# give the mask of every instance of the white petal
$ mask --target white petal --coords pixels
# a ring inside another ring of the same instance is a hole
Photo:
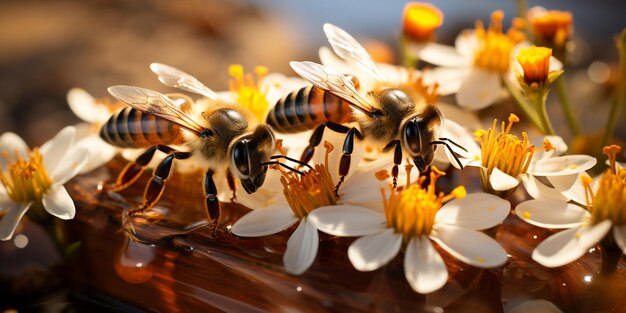
[[[107,163],[115,156],[117,152],[117,148],[104,142],[98,134],[93,134],[82,139],[75,143],[74,148],[86,148],[89,152],[87,160],[84,165],[80,171],[80,173],[87,173]]]
[[[460,227],[444,224],[436,224],[430,237],[434,240],[445,250],[461,261],[474,266],[484,268],[490,268],[502,265],[507,262],[507,255],[503,248],[491,237],[481,232]]]
[[[529,195],[535,199],[548,199],[565,202],[569,199],[560,192],[554,188],[549,187],[542,183],[538,179],[531,175],[522,174],[524,175],[520,175],[525,188]]]
[[[294,233],[292,234],[287,243],[287,248],[284,255],[283,260],[284,265],[287,272],[294,275],[299,275],[305,272],[312,264],[317,254],[319,243],[318,233],[316,228],[304,219],[300,223]]]
[[[430,241],[425,235],[420,237],[411,239],[406,250],[404,262],[405,277],[411,286],[416,292],[424,294],[432,292],[437,290],[444,286],[448,279],[448,272],[443,260]]]
[[[87,122],[94,123],[101,123],[105,121],[110,117],[111,113],[106,106],[98,104],[96,100],[88,93],[84,90],[79,88],[72,88],[67,94],[67,100],[70,108],[76,116]]]
[[[617,225],[613,228],[613,232],[615,240],[617,244],[622,250],[625,255],[626,253],[626,226],[617,226]]]
[[[567,264],[576,260],[588,252],[588,250],[599,242],[608,232],[612,225],[611,220],[606,220],[591,227],[587,226],[578,227],[562,231],[549,237],[536,247],[532,254],[532,259],[544,266],[549,267],[558,267]]]
[[[461,55],[457,52],[455,48],[448,46],[436,43],[432,43],[425,46],[420,47],[419,51],[415,51],[419,54],[420,59],[429,63],[441,66],[448,67],[468,67],[471,63],[471,59],[465,57]]]
[[[264,236],[280,232],[288,228],[298,221],[289,207],[279,206],[271,207],[253,210],[245,215],[234,223],[231,229],[232,233],[238,236],[247,237],[255,237]]]
[[[507,174],[503,172],[498,168],[494,168],[489,178],[490,183],[493,189],[499,191],[504,191],[509,190],[516,187],[519,183],[518,179]]]
[[[582,175],[586,175],[586,173],[577,173],[568,175],[554,176],[547,176],[546,178],[552,185],[557,191],[564,192],[572,188],[575,184],[579,183],[582,184]]]
[[[437,68],[424,70],[422,75],[425,85],[432,85],[436,83],[439,85],[437,92],[443,96],[452,94],[458,91],[464,78],[470,74],[471,70],[468,68],[457,68],[439,67]]]
[[[516,307],[512,309],[509,313],[563,313],[557,306],[550,302],[545,300],[529,300]]]
[[[461,31],[455,40],[455,47],[458,53],[470,59],[473,58],[476,51],[480,43],[474,29],[470,29]]]
[[[44,207],[48,213],[59,218],[64,220],[71,219],[75,216],[75,212],[76,212],[74,203],[72,199],[65,188],[61,185],[54,185],[43,195],[42,202]]]
[[[5,208],[6,213],[0,220],[0,240],[5,241],[11,239],[11,238],[21,219],[28,209],[32,203],[23,204],[25,203],[13,203],[11,207]]]
[[[28,147],[24,141],[17,134],[10,132],[6,132],[0,136],[0,169],[4,170],[6,168],[7,162],[4,156],[5,154],[8,158],[8,160],[11,164],[15,159],[15,152],[17,152],[21,158],[26,159],[27,157],[26,152],[28,149]]]
[[[452,122],[460,126],[462,130],[462,134],[467,134],[473,136],[473,132],[484,127],[480,120],[478,116],[475,112],[470,112],[463,109],[455,105],[439,101],[441,102],[437,102],[436,106],[442,113],[445,118],[444,129],[448,127],[448,123]],[[462,126],[458,124],[462,122]]]
[[[79,173],[86,162],[89,154],[87,150],[82,148],[76,149],[71,149],[64,157],[56,168],[51,174],[51,178],[54,184],[63,185],[72,178]]]
[[[544,151],[543,149],[534,153],[533,156],[533,160],[538,160],[555,155],[560,155],[566,151],[568,147],[564,140],[559,136],[554,136],[538,136],[531,138],[531,143],[536,147],[542,147],[544,143],[544,140],[548,140],[555,148],[557,150],[552,150],[548,152]]]
[[[470,110],[478,110],[489,106],[497,100],[499,96],[501,87],[502,87],[499,75],[493,72],[480,69],[473,69],[468,76],[464,78],[456,95],[456,99],[459,105],[464,108]]]
[[[362,237],[355,241],[348,249],[348,257],[355,268],[360,271],[372,271],[377,269],[384,265],[394,258],[398,253],[400,249],[402,241],[402,236],[394,232],[393,229],[386,228],[376,233]]]
[[[74,140],[75,134],[75,128],[72,126],[67,126],[60,131],[50,140],[41,146],[40,150],[42,155],[44,166],[49,173],[53,172],[61,161],[66,152],[69,151],[72,144]]]
[[[529,223],[540,227],[553,229],[578,227],[591,216],[588,211],[576,205],[561,201],[543,199],[541,200],[531,200],[520,203],[515,209],[517,216]]]
[[[385,170],[390,171],[393,166],[391,158],[383,156],[381,159],[367,163],[367,166],[359,166],[354,172],[349,174],[339,191],[339,201],[344,204],[352,204],[358,202],[375,202],[382,205],[382,196],[380,192],[381,188],[386,188],[392,180],[380,180],[375,177],[375,173],[381,170]]]
[[[471,193],[460,199],[455,199],[447,203],[436,213],[435,220],[435,224],[443,223],[473,229],[480,230],[490,228],[499,224],[507,217],[510,211],[510,202],[493,195],[486,193]]]
[[[577,174],[592,168],[597,162],[596,158],[586,155],[567,155],[569,156],[554,157],[537,161],[532,164],[527,173],[537,176],[557,176]]]
[[[319,207],[309,214],[307,220],[319,230],[326,233],[337,236],[361,236],[375,233],[385,228],[385,217],[383,214],[364,208],[359,207],[338,205],[338,206]]]

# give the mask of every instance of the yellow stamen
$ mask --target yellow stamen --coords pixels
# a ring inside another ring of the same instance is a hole
[[[15,160],[11,160],[7,151],[4,151],[3,157],[7,163],[6,171],[0,170],[0,181],[4,186],[9,196],[13,201],[22,203],[31,201],[40,202],[44,193],[51,187],[52,183],[44,166],[41,154],[37,148],[26,152],[28,159],[23,159],[17,151],[13,152]]]
[[[594,225],[608,219],[612,221],[614,225],[621,226],[626,224],[626,169],[618,169],[615,160],[617,155],[621,150],[620,146],[613,145],[604,147],[603,152],[609,158],[611,165],[600,180],[598,187],[595,194],[591,188],[592,180],[590,176],[583,176],[582,180],[585,191],[585,196],[587,204],[587,210],[591,213]]]
[[[525,132],[522,133],[522,139],[510,133],[511,128],[514,123],[519,122],[519,118],[515,115],[511,114],[508,120],[508,124],[505,129],[505,123],[502,121],[500,132],[496,132],[497,120],[495,118],[491,128],[486,131],[482,130],[475,133],[481,146],[482,160],[482,164],[487,170],[487,174],[490,176],[494,168],[498,168],[503,172],[511,176],[516,177],[520,174],[526,172],[530,164],[531,159],[535,151],[534,147],[529,141]]]
[[[415,69],[409,68],[408,71],[409,77],[408,81],[411,86],[423,97],[427,104],[434,104],[438,102],[439,96],[438,90],[439,84],[435,82],[434,84],[430,85],[426,85],[423,80],[423,77]]]
[[[419,42],[424,42],[431,41],[435,30],[443,24],[443,13],[436,7],[429,3],[413,2],[405,5],[403,16],[403,29],[404,35],[412,40]]]
[[[572,14],[566,11],[562,11],[550,10],[552,11],[542,12],[529,16],[529,20],[534,34],[539,41],[555,47],[563,47],[571,35],[573,18]]]
[[[532,46],[530,47],[521,49],[519,54],[517,55],[517,59],[523,69],[523,79],[526,84],[532,87],[534,83],[537,86],[542,86],[548,79],[550,59],[552,53],[552,49],[541,47]]]
[[[475,51],[474,60],[474,64],[479,67],[485,69],[501,73],[506,72],[509,68],[511,51],[515,45],[524,39],[524,36],[520,29],[522,25],[518,21],[514,22],[506,34],[503,33],[502,22],[505,14],[500,10],[492,12],[491,23],[486,31],[484,25],[481,21],[476,21],[476,33],[479,43],[479,48]]]
[[[403,188],[390,188],[391,193],[389,197],[386,196],[385,189],[380,189],[383,196],[383,205],[387,222],[387,226],[394,229],[399,233],[407,240],[412,237],[424,235],[429,235],[434,225],[435,217],[437,212],[445,202],[455,198],[461,198],[465,196],[465,188],[461,186],[457,187],[452,193],[446,195],[442,192],[437,193],[435,189],[435,185],[438,178],[446,174],[433,166],[430,175],[430,182],[424,185],[426,179],[425,175],[420,177],[417,184],[408,184]]]
[[[260,85],[260,81],[268,74],[268,69],[263,66],[257,66],[255,69],[256,80],[251,74],[245,74],[244,71],[243,66],[238,64],[229,65],[229,74],[232,78],[229,83],[229,90],[237,95],[237,103],[251,111],[259,121],[263,121],[265,118],[268,111],[269,105],[267,101],[267,90],[261,90]]]
[[[301,175],[291,172],[282,172],[282,176],[280,180],[283,186],[283,192],[287,201],[295,216],[301,219],[305,217],[316,208],[324,206],[337,205],[337,198],[334,192],[335,185],[328,170],[328,155],[333,146],[329,144],[325,145],[326,149],[326,160],[324,165],[316,164],[313,169],[308,169],[302,172],[306,175]]]

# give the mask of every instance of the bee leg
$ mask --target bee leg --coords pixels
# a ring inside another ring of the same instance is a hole
[[[232,192],[231,202],[234,202],[236,199],[236,185],[234,177],[230,169],[231,168],[228,168],[226,174],[228,175],[226,176],[229,187]]]
[[[397,180],[399,172],[399,168],[398,168],[402,161],[402,153],[401,144],[399,140],[394,140],[390,142],[383,148],[384,153],[385,152],[389,151],[394,148],[394,165],[392,169],[393,187],[394,188],[398,187],[397,186]]]
[[[205,175],[204,185],[205,197],[206,197],[205,204],[208,214],[211,220],[217,225],[219,219],[220,213],[220,208],[219,201],[217,195],[218,195],[217,188],[213,179],[214,171],[210,168]]]
[[[352,127],[354,128],[349,129],[345,138],[342,152],[344,152],[340,160],[339,171],[340,178],[335,188],[335,195],[338,196],[338,191],[340,186],[343,182],[345,178],[349,171],[351,160],[351,155],[353,151],[354,143],[354,136],[356,135],[357,138],[362,140],[365,137],[357,130],[359,129]]]
[[[313,132],[309,140],[309,145],[305,149],[300,157],[300,161],[307,163],[309,162],[314,154],[315,149],[320,143],[322,139],[325,128],[327,127],[332,130],[339,133],[349,133],[350,128],[343,125],[332,122],[325,122],[317,127]]]
[[[136,181],[140,176],[143,172],[145,168],[150,162],[154,156],[156,150],[162,151],[168,154],[175,150],[171,148],[166,146],[156,145],[149,148],[145,151],[131,163],[128,163],[118,176],[115,183],[112,184],[105,187],[107,190],[118,191],[122,190],[128,187]]]
[[[160,198],[163,192],[166,181],[169,177],[174,159],[186,159],[193,155],[189,152],[173,152],[164,158],[153,172],[152,178],[144,190],[143,203],[137,208],[129,211],[129,215],[144,211],[152,207]],[[167,147],[171,151],[175,151],[174,149]]]

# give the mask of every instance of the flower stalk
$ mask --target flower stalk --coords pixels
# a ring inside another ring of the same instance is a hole
[[[618,84],[612,99],[611,107],[606,125],[597,150],[598,151],[608,143],[614,132],[621,108],[624,102],[626,95],[626,29],[624,29],[617,40],[617,47],[619,54],[619,60],[620,67]]]

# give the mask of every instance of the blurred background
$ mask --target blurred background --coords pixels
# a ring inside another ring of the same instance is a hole
[[[256,65],[265,65],[271,70],[293,75],[288,66],[289,60],[317,60],[317,48],[325,43],[321,25],[326,22],[337,24],[351,33],[361,42],[391,59],[397,55],[397,43],[405,1],[388,1],[328,0],[316,1],[264,0],[234,1],[202,0],[174,1],[113,1],[97,0],[67,1],[22,0],[18,1],[0,1],[0,132],[12,131],[21,135],[31,145],[40,145],[65,125],[79,122],[66,105],[66,92],[73,87],[80,87],[97,97],[107,96],[105,87],[117,84],[130,84],[163,91],[170,90],[160,85],[148,68],[150,62],[160,62],[173,65],[194,75],[214,90],[225,90],[228,85],[228,64],[240,63],[250,70]],[[626,24],[621,13],[626,12],[626,1],[553,0],[549,1],[528,1],[529,7],[541,5],[547,8],[573,11],[574,18],[576,50],[571,59],[574,70],[568,73],[572,95],[587,130],[592,131],[602,127],[608,105],[607,97],[613,83],[610,69],[616,65],[617,59],[613,38]],[[472,27],[476,19],[488,21],[491,10],[503,9],[509,18],[515,14],[515,1],[484,0],[480,1],[449,0],[432,2],[445,13],[444,26],[437,31],[439,41],[451,44],[460,29]],[[595,73],[587,67],[598,59]],[[625,126],[621,123],[619,130],[623,139]],[[595,114],[582,114],[590,109]]]

